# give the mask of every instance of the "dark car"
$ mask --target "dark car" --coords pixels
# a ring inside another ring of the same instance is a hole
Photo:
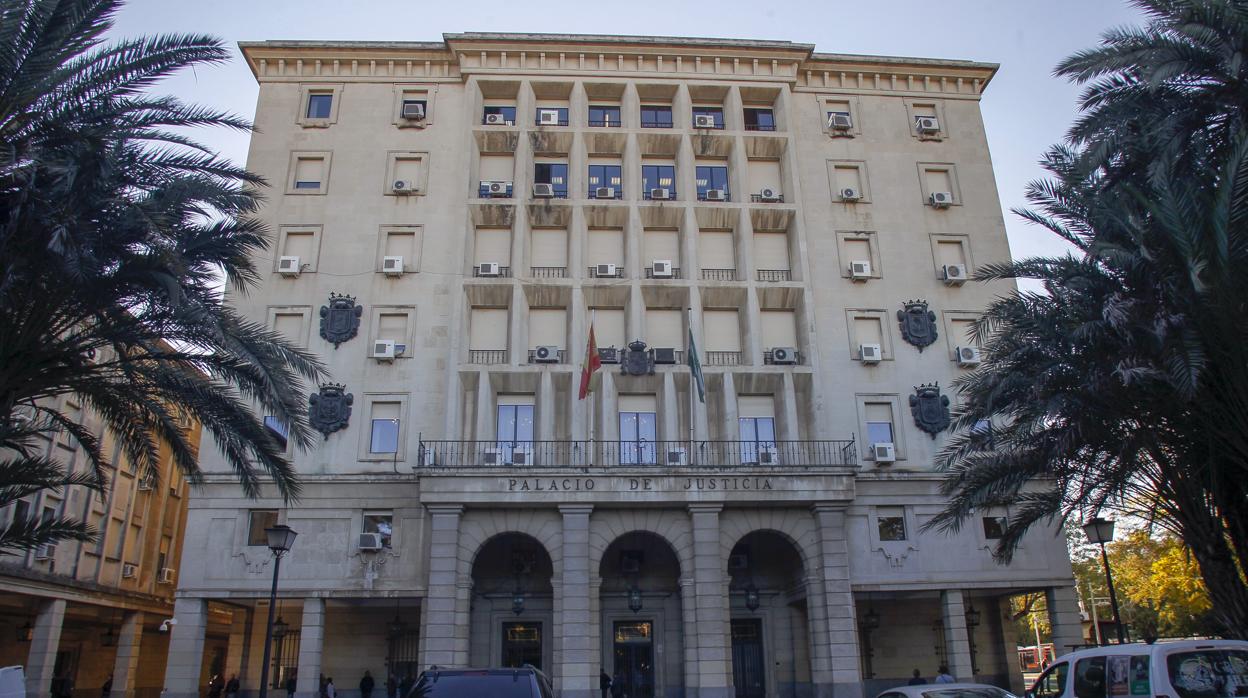
[[[416,684],[405,698],[553,698],[554,692],[547,676],[534,667],[528,666],[520,668],[477,669],[430,669],[421,674]]]

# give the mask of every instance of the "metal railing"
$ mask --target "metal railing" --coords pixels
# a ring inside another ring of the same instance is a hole
[[[507,363],[508,357],[508,350],[504,349],[498,350],[490,349],[492,350],[469,349],[469,364],[476,364],[486,365],[499,364],[503,364]]]
[[[758,123],[751,124],[747,122],[745,125],[745,131],[763,131],[772,132],[776,131],[775,125],[756,124]]]
[[[775,442],[691,440],[669,441],[459,441],[421,439],[417,467],[475,468],[482,467],[694,467],[721,468],[760,467],[853,467],[858,462],[854,440],[786,441]]]
[[[588,119],[588,127],[622,127],[622,121],[618,118],[614,120],[606,119]]]
[[[654,359],[656,365],[685,365],[685,350],[681,349],[663,348],[657,348],[653,347],[648,350]]]
[[[757,281],[768,282],[786,282],[792,280],[791,274],[791,270],[780,270],[761,269],[757,270]]]
[[[677,200],[678,198],[677,191],[673,188],[668,188],[668,199],[652,199],[651,194],[651,188],[645,188],[643,191],[643,200]],[[654,187],[658,189],[662,187]]]
[[[510,278],[512,275],[512,268],[509,266],[500,266],[498,275],[482,275],[480,272],[480,265],[473,265],[473,276],[479,278]]]
[[[787,364],[798,365],[802,365],[804,361],[804,354],[800,351],[792,351],[792,361],[788,361],[776,362],[775,349],[768,349],[764,351],[764,365],[783,365]]]
[[[497,120],[493,121],[490,120],[491,115],[496,117],[499,115],[489,114],[482,115],[481,125],[502,126],[514,126],[515,122],[514,118],[508,119],[504,116],[500,124]]]
[[[724,188],[724,197],[721,199],[714,199],[713,202],[730,202],[732,199],[731,194]],[[697,198],[700,201],[710,201],[707,196],[707,190],[698,191]]]
[[[567,267],[555,267],[535,266],[530,268],[530,273],[532,277],[539,278],[567,278]]]
[[[505,188],[505,193],[491,193],[489,185],[479,185],[478,194],[478,198],[512,198],[513,194],[513,187],[511,184],[507,184]]]
[[[565,363],[565,350],[559,349],[554,352],[554,356],[552,359],[540,360],[537,355],[538,351],[535,349],[530,349],[528,352],[528,363],[532,364],[537,363],[555,363],[560,364]]]
[[[674,128],[674,121],[655,121],[647,122],[643,120],[640,125],[643,128]]]
[[[599,187],[590,187],[587,192],[587,198],[592,199],[604,199],[608,200],[612,199],[619,200],[623,198],[623,192],[621,187],[611,187],[614,191],[614,195],[611,197],[598,197],[596,190]]]
[[[622,265],[614,265],[614,274],[599,273],[597,266],[589,266],[587,272],[588,278],[623,278],[623,270]]]
[[[750,201],[753,203],[784,203],[784,199],[783,195],[777,195],[766,199],[762,194],[750,194]]]
[[[650,279],[660,278],[663,279],[678,279],[682,278],[681,272],[681,268],[675,267],[671,267],[670,274],[663,276],[654,276],[654,267],[645,267],[645,278]]]
[[[742,356],[742,352],[738,351],[708,351],[705,352],[705,364],[709,366],[733,366],[740,365]]]
[[[697,114],[695,114],[691,126],[696,129],[721,130],[725,130],[725,123],[721,120],[715,122],[711,125],[697,125]]]
[[[736,281],[736,268],[703,268],[701,271],[701,280],[728,281]]]

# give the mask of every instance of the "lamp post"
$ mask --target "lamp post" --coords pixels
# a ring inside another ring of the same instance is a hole
[[[1118,642],[1120,644],[1125,644],[1126,640],[1113,581],[1110,564],[1107,554],[1105,544],[1113,540],[1114,532],[1114,521],[1097,517],[1083,524],[1083,530],[1090,543],[1099,545],[1103,562]]]
[[[267,698],[268,679],[274,629],[274,616],[281,557],[292,548],[297,533],[288,526],[279,524],[266,529],[267,543],[275,558],[269,606],[267,618],[265,639],[259,691],[259,698]]]
[[[975,641],[975,629],[981,624],[981,612],[970,605],[965,613],[965,619],[968,632],[968,637],[971,663],[972,667],[972,675],[979,673],[977,662],[977,647]]]
[[[864,653],[864,673],[867,679],[876,677],[873,667],[874,649],[872,641],[872,633],[880,627],[880,616],[872,605],[860,620],[859,625],[863,637]]]

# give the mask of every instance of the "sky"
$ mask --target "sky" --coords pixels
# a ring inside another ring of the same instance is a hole
[[[1019,0],[834,0],[817,1],[711,0],[536,2],[532,0],[462,0],[447,2],[420,0],[210,0],[131,0],[117,16],[112,37],[163,33],[207,33],[225,40],[236,56],[229,64],[196,68],[161,82],[155,91],[252,118],[258,87],[237,50],[237,42],[275,39],[421,41],[440,40],[444,32],[487,31],[656,35],[785,40],[813,44],[819,52],[963,59],[999,63],[1001,67],[984,94],[981,105],[1013,257],[1062,253],[1062,241],[1009,212],[1024,204],[1027,182],[1045,176],[1037,161],[1049,146],[1060,141],[1076,114],[1080,88],[1052,75],[1053,66],[1073,52],[1094,46],[1107,28],[1143,22],[1138,12],[1123,0],[1052,0],[1042,3]],[[199,139],[240,164],[246,160],[248,134],[213,131],[198,133]]]

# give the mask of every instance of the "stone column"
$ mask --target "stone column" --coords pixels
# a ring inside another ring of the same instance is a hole
[[[1073,586],[1049,587],[1045,592],[1049,618],[1052,629],[1052,640],[1056,655],[1060,656],[1075,649],[1076,646],[1082,644],[1082,636],[1081,621],[1076,593]]]
[[[198,698],[207,620],[207,604],[204,598],[177,598],[174,607],[174,617],[178,623],[171,627],[164,686],[168,693],[164,698]]]
[[[590,590],[589,533],[591,505],[564,505],[559,507],[563,523],[561,598],[562,622],[559,626],[562,634],[562,662],[557,665],[562,681],[561,695],[565,698],[593,698],[597,690],[598,667],[593,665],[593,646],[597,639],[591,634],[590,611]]]
[[[113,672],[112,696],[116,698],[132,698],[134,695],[144,619],[144,612],[126,612],[123,617],[122,625],[118,640]]]
[[[820,539],[820,572],[824,593],[823,597],[828,641],[826,649],[831,670],[832,685],[815,685],[815,695],[821,697],[835,694],[837,698],[862,698],[863,692],[856,615],[851,585],[845,526],[845,510],[843,504],[817,503],[813,508]]]
[[[994,613],[1001,630],[1002,641],[1001,647],[1005,648],[1004,655],[1009,685],[1008,690],[1018,696],[1022,696],[1026,689],[1024,683],[1021,665],[1017,652],[1008,651],[1020,645],[1015,623],[1011,622],[1012,614],[1008,596],[1000,596],[989,607]]]
[[[692,574],[687,572],[679,581],[680,586],[684,644],[683,651],[684,682],[685,694],[692,697],[698,695],[699,680],[698,671],[698,641],[697,602],[695,590],[695,582]]]
[[[316,698],[319,694],[325,619],[325,604],[322,598],[304,598],[303,605],[297,677],[297,698]]]
[[[52,681],[67,602],[58,598],[41,602],[35,621],[25,671],[27,695],[40,696],[50,695]]]
[[[698,698],[727,698],[733,695],[729,634],[729,618],[724,593],[726,586],[723,562],[721,558],[719,513],[723,509],[721,504],[691,504],[689,508],[692,520],[694,547],[695,616],[697,627],[697,648]]]
[[[447,667],[457,666],[455,649],[458,597],[458,535],[462,506],[431,506],[429,577],[428,588],[421,615],[422,627],[420,642],[423,668],[435,665]],[[467,661],[466,647],[463,656]]]
[[[826,691],[818,695],[830,695],[833,678],[831,661],[830,638],[828,631],[825,604],[826,599],[822,577],[822,568],[807,570],[806,584],[807,596],[807,620],[809,639],[809,653],[811,668],[811,682],[813,687],[825,687]]]
[[[227,678],[231,675],[237,675],[242,683],[247,673],[247,660],[250,646],[251,620],[251,609],[233,608],[231,616],[231,624],[225,671]]]
[[[947,658],[949,672],[960,682],[974,682],[969,639],[965,616],[966,609],[962,590],[948,590],[941,593],[941,608]]]

